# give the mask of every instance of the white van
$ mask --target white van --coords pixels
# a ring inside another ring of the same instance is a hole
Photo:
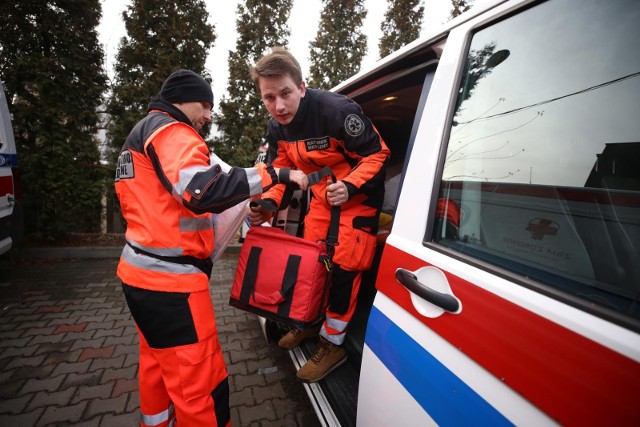
[[[392,229],[362,287],[358,309],[347,336],[349,361],[317,384],[305,385],[323,425],[363,426],[499,425],[640,425],[640,117],[640,4],[638,0],[517,0],[483,3],[334,88],[356,100],[376,125],[396,158],[404,159]],[[298,368],[313,352],[313,340],[290,353]]]
[[[18,159],[14,136],[4,88],[4,84],[0,80],[0,255],[8,251],[14,246],[20,242],[22,238],[22,212],[20,206],[16,204],[16,177],[18,165]]]

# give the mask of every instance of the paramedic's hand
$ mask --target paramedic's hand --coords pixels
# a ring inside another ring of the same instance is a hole
[[[340,181],[333,183],[331,181],[327,181],[327,200],[330,206],[340,206],[348,201],[349,197],[348,190],[344,182]]]
[[[287,184],[293,183],[297,185],[301,190],[306,190],[309,184],[308,177],[302,171],[288,168],[273,168],[278,176],[278,180],[280,183]]]
[[[260,206],[252,205],[250,208],[249,214],[250,222],[252,226],[259,226],[265,222],[270,221],[274,211],[269,211]]]
[[[306,174],[300,170],[291,170],[290,173],[290,177],[289,175],[290,182],[292,182],[298,185],[298,187],[302,190],[306,190],[308,186],[309,183],[308,178]]]

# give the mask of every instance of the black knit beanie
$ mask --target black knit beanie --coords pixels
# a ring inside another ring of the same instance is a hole
[[[201,76],[190,70],[180,69],[171,74],[164,82],[161,88],[160,94],[160,98],[172,103],[193,102],[207,102],[213,106],[213,95],[211,87]]]

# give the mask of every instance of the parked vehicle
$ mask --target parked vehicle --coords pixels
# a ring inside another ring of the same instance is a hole
[[[6,96],[4,89],[4,85],[0,80],[0,255],[8,251],[21,242],[23,225],[21,207],[16,201],[16,192],[18,176],[18,159],[12,126],[11,117],[9,113]]]
[[[541,1],[517,0],[483,3],[334,88],[356,100],[374,123],[402,166],[399,195],[387,194],[397,202],[390,235],[380,246],[375,266],[363,282],[358,310],[346,339],[350,362],[307,390],[323,425],[352,426],[497,425],[640,425],[640,262],[640,25],[640,3],[635,0],[557,0]],[[313,354],[313,341],[290,353],[298,368]]]

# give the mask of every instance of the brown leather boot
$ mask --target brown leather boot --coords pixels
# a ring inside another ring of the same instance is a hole
[[[341,347],[330,342],[321,336],[319,342],[316,352],[297,373],[297,377],[302,381],[311,383],[319,381],[331,372],[343,364],[348,359],[345,350]]]
[[[304,339],[318,335],[322,324],[318,324],[305,329],[304,330],[292,329],[279,340],[278,345],[281,348],[288,350],[290,350],[298,346]]]

